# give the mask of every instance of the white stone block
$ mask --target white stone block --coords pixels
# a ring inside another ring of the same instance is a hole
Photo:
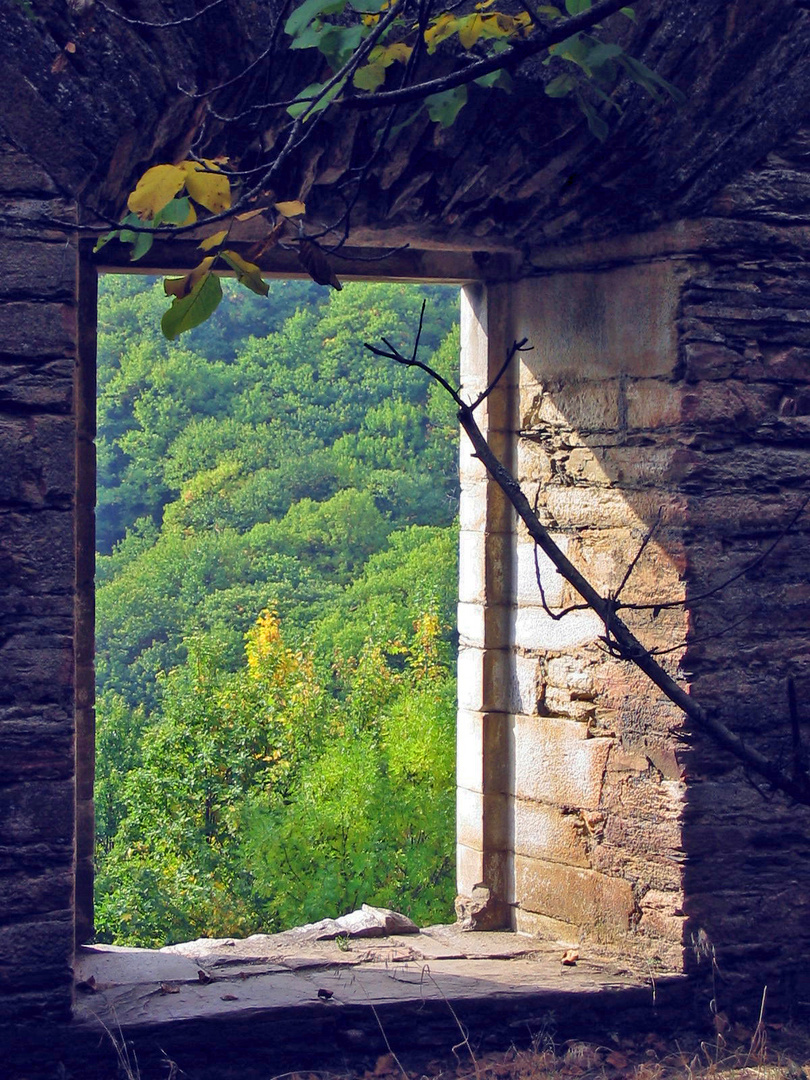
[[[522,537],[515,546],[515,563],[514,576],[515,599],[518,604],[541,604],[541,595],[538,583],[538,574],[547,603],[552,609],[561,606],[565,580],[548,557],[536,545],[529,537]],[[564,555],[568,553],[568,538],[560,535],[551,536],[561,549]]]
[[[596,614],[590,611],[576,611],[568,613],[560,619],[554,619],[541,607],[522,606],[514,613],[513,641],[518,648],[563,652],[595,640],[603,633],[603,624]]]
[[[531,799],[559,806],[595,809],[599,806],[607,763],[614,740],[607,738],[588,738],[586,725],[568,720],[519,716],[515,718],[515,793],[518,798]]]

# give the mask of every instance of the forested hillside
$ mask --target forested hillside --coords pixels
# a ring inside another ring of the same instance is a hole
[[[363,341],[411,342],[424,295],[429,301],[423,337],[425,356],[453,382],[458,365],[457,293],[447,288],[353,283],[338,293],[304,282],[275,282],[267,299],[229,288],[215,319],[171,344],[160,335],[160,314],[166,303],[160,283],[122,276],[103,279],[99,307],[99,438],[97,600],[97,930],[99,939],[152,946],[187,937],[269,931],[344,912],[365,901],[399,908],[423,923],[452,914],[454,718],[453,627],[456,590],[457,434],[454,410],[422,374],[372,358]]]

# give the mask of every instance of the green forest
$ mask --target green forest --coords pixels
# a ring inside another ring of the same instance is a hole
[[[98,380],[96,894],[96,940],[153,947],[195,937],[272,932],[351,910],[364,902],[396,908],[422,924],[451,919],[454,890],[454,631],[457,570],[457,427],[453,402],[421,372],[372,357],[362,344],[386,338],[409,351],[424,297],[427,303],[421,354],[452,383],[458,379],[457,291],[447,287],[348,283],[339,293],[302,281],[273,281],[266,299],[228,283],[216,317],[173,343],[162,338],[159,321],[167,302],[160,281],[112,275],[100,283]]]

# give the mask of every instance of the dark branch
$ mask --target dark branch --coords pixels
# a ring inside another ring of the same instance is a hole
[[[593,27],[601,20],[615,13],[626,5],[626,0],[600,0],[589,10],[550,26],[544,26],[540,34],[514,43],[509,49],[500,54],[482,59],[446,76],[399,89],[340,99],[336,104],[344,107],[366,110],[388,105],[398,105],[420,100],[432,95],[470,83],[483,76],[499,70],[510,70],[553,45],[558,44],[574,34]]]
[[[458,420],[473,445],[476,455],[511,503],[535,543],[598,616],[605,627],[604,646],[613,656],[633,663],[705,734],[778,790],[800,803],[810,806],[810,778],[806,773],[792,777],[757,750],[746,743],[711,712],[703,708],[663,668],[617,615],[615,598],[603,597],[571,562],[554,541],[531,507],[519,484],[491,450],[475,420],[471,406],[463,402],[442,377],[416,359],[419,333],[411,357],[406,357],[387,342],[388,352],[366,344],[371,352],[405,365],[419,367],[438,381],[450,394],[459,407]]]
[[[155,22],[137,19],[126,16],[110,6],[102,0],[98,0],[99,6],[111,15],[130,25],[138,26],[150,29],[162,29],[175,27],[194,22],[212,9],[220,5],[225,0],[214,0],[192,15],[162,22]]]

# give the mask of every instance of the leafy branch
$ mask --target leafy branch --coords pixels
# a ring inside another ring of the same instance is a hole
[[[619,110],[614,91],[623,74],[659,101],[666,95],[679,102],[683,94],[616,44],[602,39],[602,21],[617,14],[635,20],[635,11],[620,0],[565,0],[564,9],[547,3],[536,9],[528,2],[515,15],[495,9],[496,0],[480,0],[471,10],[455,2],[440,11],[435,0],[306,0],[291,9],[287,0],[270,29],[270,44],[235,76],[203,92],[180,88],[189,97],[205,100],[209,114],[221,123],[241,122],[253,110],[256,130],[267,111],[288,115],[273,145],[249,169],[222,157],[190,157],[180,162],[152,165],[129,195],[125,218],[97,242],[96,251],[112,239],[131,245],[132,260],[143,258],[156,237],[213,229],[199,246],[209,254],[181,283],[166,284],[173,305],[163,321],[163,331],[173,338],[212,315],[222,295],[215,274],[235,269],[239,282],[254,291],[267,293],[256,259],[275,244],[295,250],[304,269],[319,283],[341,287],[327,257],[348,242],[351,215],[371,166],[391,139],[425,110],[432,122],[449,128],[468,100],[468,86],[473,83],[488,91],[511,89],[510,73],[526,60],[545,52],[553,77],[542,87],[549,98],[570,97],[581,109],[594,136],[604,140],[609,128],[598,107]],[[364,164],[351,169],[337,189],[345,208],[336,221],[326,224],[308,221],[301,197],[277,202],[272,185],[291,156],[302,149],[327,114],[340,109],[383,110],[385,115],[372,140],[373,149]],[[272,86],[281,38],[287,36],[289,50],[318,54],[308,73],[326,67],[326,76],[281,99],[251,103],[236,116],[220,115],[211,102],[218,92],[267,67]],[[233,221],[261,215],[267,220],[267,232],[245,260],[224,246]],[[205,16],[220,3],[215,0],[187,18],[151,24],[102,6],[124,22],[154,30],[170,30]],[[398,109],[415,103],[419,106],[396,123]],[[455,69],[431,76],[425,65],[448,67]],[[195,145],[202,143],[204,125]]]

